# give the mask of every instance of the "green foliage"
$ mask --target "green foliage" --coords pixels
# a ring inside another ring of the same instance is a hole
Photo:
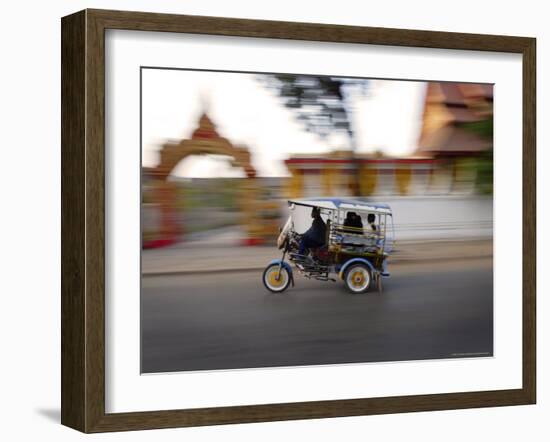
[[[483,152],[475,158],[476,184],[477,192],[481,194],[493,194],[493,152],[491,148],[490,150]],[[493,138],[493,118],[488,118],[480,121],[459,124],[461,127],[481,137],[492,140]]]
[[[459,126],[467,130],[472,132],[481,137],[486,138],[493,139],[493,120],[494,119],[490,118],[482,120],[473,122],[463,123],[459,124]]]
[[[197,208],[219,207],[230,210],[235,209],[237,204],[238,190],[235,186],[235,181],[231,179],[217,179],[213,180],[197,180],[178,185],[178,208],[184,210],[191,210]]]
[[[493,154],[492,150],[482,153],[477,159],[476,166],[477,170],[476,177],[476,188],[479,193],[489,195],[493,193]]]

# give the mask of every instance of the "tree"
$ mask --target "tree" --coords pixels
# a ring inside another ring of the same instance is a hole
[[[365,94],[367,87],[367,80],[327,76],[317,76],[285,74],[260,75],[259,80],[268,88],[274,90],[281,99],[285,107],[293,111],[297,120],[301,123],[306,131],[313,133],[326,140],[330,135],[343,132],[347,134],[351,151],[352,160],[355,159],[356,143],[352,120],[352,108],[351,97],[354,93]],[[358,162],[354,161],[355,169],[355,177],[352,192],[355,196],[359,194],[359,168]]]

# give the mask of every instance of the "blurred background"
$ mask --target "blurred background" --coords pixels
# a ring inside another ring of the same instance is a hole
[[[403,243],[431,240],[492,240],[493,124],[493,86],[488,84],[383,80],[278,74],[252,74],[179,70],[144,69],[142,92],[142,249],[271,246],[287,216],[287,199],[317,196],[355,197],[389,203],[393,209],[397,240]],[[147,255],[155,262],[165,254],[158,250],[144,255],[147,270]]]

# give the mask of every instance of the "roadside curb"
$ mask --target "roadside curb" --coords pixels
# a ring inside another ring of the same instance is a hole
[[[142,277],[180,276],[186,276],[210,274],[244,273],[262,271],[264,270],[267,264],[266,265],[250,267],[236,267],[232,268],[206,269],[177,270],[142,272]],[[392,258],[389,265],[409,263],[418,263],[452,261],[471,259],[483,259],[492,258],[494,254],[481,254],[479,255],[443,256],[435,257],[414,258],[410,257],[396,257]]]

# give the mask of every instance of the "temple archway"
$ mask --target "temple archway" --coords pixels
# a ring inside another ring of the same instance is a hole
[[[256,172],[251,163],[251,158],[249,150],[245,147],[241,146],[236,146],[229,142],[226,138],[219,136],[213,123],[207,115],[203,114],[199,121],[199,125],[193,133],[191,138],[182,140],[177,143],[165,143],[160,150],[160,162],[155,168],[153,173],[156,179],[162,180],[166,180],[169,175],[182,160],[191,155],[205,155],[209,154],[229,156],[232,160],[231,163],[233,167],[242,167],[247,177],[252,178],[256,177]]]
[[[215,126],[207,115],[203,114],[200,119],[197,127],[189,139],[184,139],[178,142],[168,142],[163,144],[159,153],[160,159],[157,166],[146,171],[150,199],[158,203],[158,218],[157,227],[154,232],[144,232],[143,243],[144,248],[158,247],[174,243],[183,232],[182,226],[178,219],[177,206],[178,190],[176,184],[168,179],[173,170],[184,160],[190,156],[213,155],[221,155],[229,157],[231,166],[243,169],[247,178],[242,182],[239,203],[242,214],[241,224],[245,227],[247,235],[247,242],[251,244],[261,241],[260,237],[265,234],[262,229],[262,221],[258,218],[262,203],[259,197],[259,187],[255,180],[256,171],[251,162],[251,155],[247,147],[234,145],[228,140],[218,134]]]

